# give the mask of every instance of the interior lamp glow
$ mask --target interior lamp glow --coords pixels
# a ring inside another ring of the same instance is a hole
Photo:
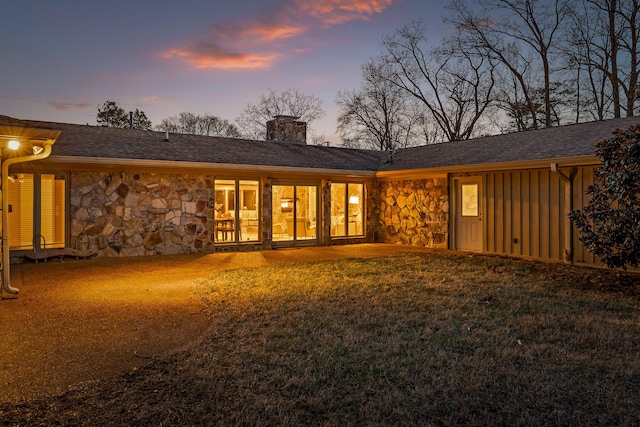
[[[56,141],[60,135],[61,131],[51,129],[29,128],[23,126],[21,121],[16,120],[16,127],[6,125],[3,120],[0,126],[0,133],[2,136],[2,143],[0,147],[0,152],[3,156],[0,159],[1,171],[0,175],[1,181],[1,186],[4,191],[9,185],[9,171],[12,165],[22,163],[44,159],[50,155],[51,151],[51,147]],[[19,293],[19,289],[11,287],[10,282],[11,277],[10,270],[10,258],[8,216],[9,208],[8,197],[1,197],[1,224],[2,234],[0,255],[2,268],[0,272],[2,277],[1,283],[2,291],[15,295]],[[15,151],[20,148],[20,140],[24,135],[28,135],[26,139],[33,142],[38,141],[38,145],[31,144],[34,155],[31,155],[27,152],[17,156],[7,156],[4,150],[7,149]],[[13,135],[14,139],[7,138],[8,135]],[[11,128],[7,131],[7,127]]]
[[[349,200],[349,204],[359,204],[359,197],[355,195],[354,196],[350,196]]]

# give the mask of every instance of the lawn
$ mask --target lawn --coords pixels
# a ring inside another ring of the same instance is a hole
[[[0,422],[9,425],[330,425],[640,425],[640,277],[628,274],[484,256],[465,256],[443,253],[420,253],[391,257],[312,262],[222,271],[199,281],[197,290],[211,317],[211,328],[186,350],[118,378],[80,386],[60,396],[0,406]]]

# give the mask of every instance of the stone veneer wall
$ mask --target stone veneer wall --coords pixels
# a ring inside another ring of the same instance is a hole
[[[447,178],[429,178],[417,180],[389,181],[379,182],[374,197],[368,201],[375,204],[378,199],[376,240],[391,243],[438,248],[448,248],[448,229],[449,207],[448,184]]]
[[[263,243],[215,248],[212,238],[214,231],[214,176],[181,174],[84,172],[71,172],[70,183],[70,206],[71,246],[98,250],[98,256],[134,256],[163,254],[208,253],[218,250],[253,250],[270,248],[270,226],[271,186],[269,180],[263,180]],[[447,178],[430,178],[421,180],[387,181],[367,185],[368,203],[367,217],[368,231],[364,240],[443,248],[448,247],[448,219],[449,209]],[[323,182],[322,212],[330,211],[330,182]],[[324,232],[320,244],[332,244],[328,229]],[[325,229],[330,226],[326,220]]]
[[[138,173],[72,172],[70,180],[71,247],[89,248],[98,250],[98,256],[130,256],[164,254],[201,253],[213,252],[214,203],[213,177],[201,175]]]

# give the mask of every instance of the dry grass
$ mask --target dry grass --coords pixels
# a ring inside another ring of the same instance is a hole
[[[223,271],[199,282],[198,290],[211,315],[211,330],[188,350],[154,362],[145,368],[111,380],[82,386],[61,396],[0,407],[0,421],[7,425],[542,425],[640,425],[640,310],[638,276],[489,257],[466,257],[429,253],[370,259],[350,259]]]

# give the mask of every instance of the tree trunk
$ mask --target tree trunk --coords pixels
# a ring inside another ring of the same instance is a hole
[[[613,109],[614,117],[617,118],[621,117],[620,90],[618,65],[617,60],[619,46],[616,33],[616,18],[617,0],[611,0],[608,4],[609,32],[609,37],[611,45],[611,77],[612,91]]]

